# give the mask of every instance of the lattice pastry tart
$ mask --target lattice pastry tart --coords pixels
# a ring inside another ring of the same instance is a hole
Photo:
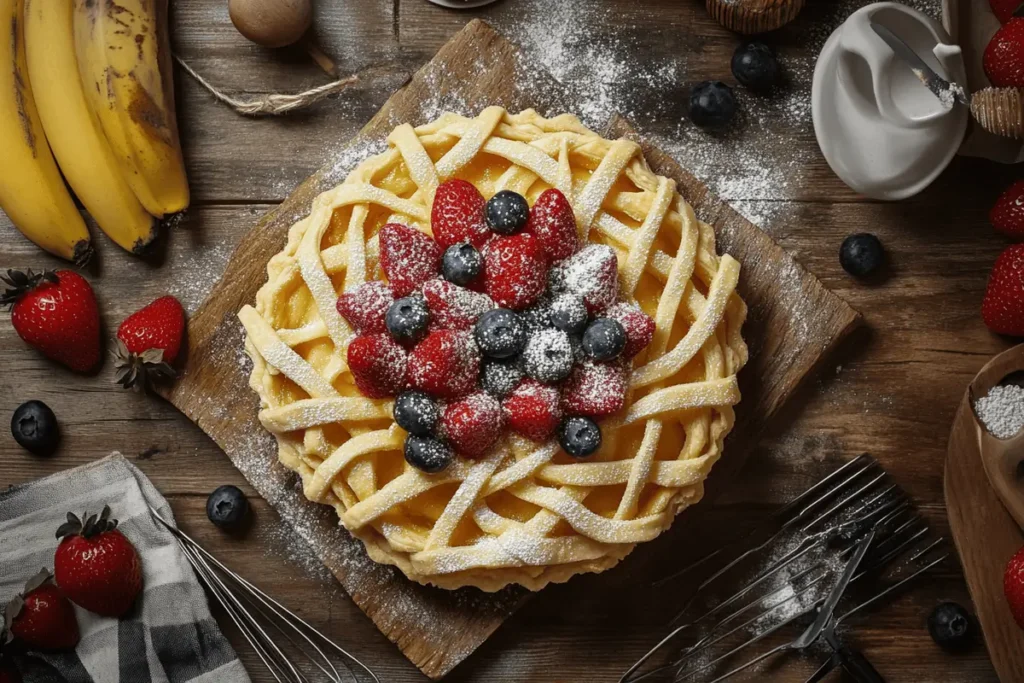
[[[606,141],[568,114],[546,119],[530,109],[515,116],[492,106],[473,119],[449,113],[424,126],[401,125],[390,134],[388,150],[361,162],[341,184],[315,198],[310,214],[291,228],[286,248],[268,262],[268,282],[240,313],[254,367],[250,384],[261,396],[260,421],[277,438],[281,463],[300,474],[307,499],[334,506],[345,528],[364,542],[371,559],[399,567],[410,579],[447,588],[474,586],[491,592],[514,582],[534,590],[582,572],[604,571],[668,527],[676,514],[702,497],[704,479],[722,451],[740,396],[735,375],[748,359],[741,332],[747,308],[735,291],[740,267],[732,257],[716,255],[714,229],[697,219],[670,179],[653,174],[634,141]]]

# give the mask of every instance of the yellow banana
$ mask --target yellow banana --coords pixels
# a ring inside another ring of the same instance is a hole
[[[113,2],[90,0],[74,0],[74,35],[80,76],[89,100],[127,181],[145,208],[156,217],[181,211],[189,204],[189,192],[176,123],[167,15],[167,0],[120,0]]]
[[[144,208],[122,175],[110,146],[104,137],[98,122],[89,108],[77,68],[72,29],[72,7],[69,0],[25,0],[25,40],[30,81],[36,84],[35,96],[44,131],[63,174],[79,199],[105,233],[120,246],[134,253],[140,253],[156,237],[158,222]]]
[[[0,0],[0,20],[5,28],[4,40],[0,40],[0,148],[3,159],[0,163],[0,206],[19,230],[28,238],[47,251],[82,265],[92,254],[90,234],[63,181],[45,137],[34,99],[26,64],[24,32],[24,0]]]

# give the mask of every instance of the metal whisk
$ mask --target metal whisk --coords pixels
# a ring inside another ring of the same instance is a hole
[[[278,683],[311,683],[311,679],[297,666],[282,647],[285,641],[303,657],[310,662],[334,683],[360,682],[354,671],[342,660],[345,678],[326,653],[333,650],[365,672],[376,683],[381,682],[367,666],[257,587],[229,569],[187,535],[165,519],[151,506],[152,515],[171,532],[203,584],[222,606]],[[280,637],[275,641],[274,633]]]

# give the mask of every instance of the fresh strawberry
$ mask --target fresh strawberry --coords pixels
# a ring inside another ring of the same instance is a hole
[[[452,179],[441,184],[436,191],[431,212],[431,230],[435,239],[443,250],[462,242],[469,242],[479,249],[483,247],[492,235],[486,224],[485,209],[486,201],[477,189],[469,182],[459,179]]]
[[[479,351],[470,333],[462,331],[448,330],[440,330],[432,332],[414,348],[409,357],[408,370],[408,381],[412,386],[435,396],[450,399],[456,399],[470,393],[476,385],[481,359]]]
[[[54,573],[56,582],[63,594],[78,606],[102,616],[120,617],[129,612],[142,589],[142,564],[134,546],[117,528],[117,520],[110,519],[110,508],[105,506],[100,516],[84,514],[81,520],[69,512],[66,521],[57,531],[57,538],[61,540],[54,557]]]
[[[1009,561],[1004,572],[1004,594],[1009,608],[1018,626],[1024,629],[1024,548],[1020,548]]]
[[[624,404],[627,387],[627,374],[620,364],[605,364],[586,361],[576,365],[562,388],[562,408],[566,413],[586,415],[592,417],[602,417],[617,412]]]
[[[337,302],[336,307],[340,315],[360,334],[378,334],[387,332],[385,317],[388,310],[395,300],[394,296],[390,288],[384,283],[380,281],[370,281],[359,286],[350,292],[342,293]]]
[[[618,269],[617,256],[610,246],[599,244],[590,244],[572,256],[563,264],[564,286],[567,290],[583,298],[588,310],[592,315],[601,311],[613,304],[618,294]]]
[[[483,455],[501,435],[503,418],[501,405],[495,398],[481,391],[445,406],[441,415],[440,430],[443,437],[447,439],[455,450],[465,456],[476,457]]]
[[[620,357],[627,360],[632,358],[649,345],[653,338],[655,330],[655,323],[653,319],[641,310],[639,306],[634,303],[621,302],[612,306],[605,312],[605,316],[617,320],[625,329],[627,340]]]
[[[1015,239],[1024,239],[1024,180],[1019,180],[1010,186],[997,200],[990,213],[990,221],[996,229]]]
[[[1001,24],[1005,24],[1013,18],[1015,13],[1021,6],[1023,0],[989,0],[990,7]]]
[[[983,69],[994,87],[1024,87],[1024,18],[1012,18],[996,32],[985,49],[983,56]]]
[[[381,266],[386,274],[395,297],[403,297],[410,294],[428,280],[439,274],[443,250],[433,239],[417,230],[397,223],[390,223],[382,227],[378,235]]]
[[[540,241],[529,233],[521,233],[516,235],[496,238],[489,243],[484,251],[484,290],[496,303],[503,307],[519,310],[529,307],[539,299],[546,289],[548,265]]]
[[[985,323],[993,332],[1016,337],[1024,337],[1024,244],[1017,244],[1009,247],[999,256],[991,272],[986,293],[982,305],[982,316]]]
[[[532,379],[525,379],[503,400],[503,405],[506,421],[510,428],[528,438],[538,442],[546,441],[555,431],[561,418],[560,397],[557,387],[545,385]]]
[[[45,569],[27,582],[23,594],[12,599],[5,611],[5,621],[10,624],[10,634],[30,649],[49,650],[64,650],[73,649],[81,639],[73,606],[52,581],[50,573]]]
[[[141,389],[151,383],[174,378],[176,374],[172,366],[179,354],[185,330],[185,313],[179,301],[172,296],[163,296],[125,319],[117,331],[117,350],[115,354],[115,365],[117,369],[117,380],[123,387]]]
[[[375,334],[355,337],[350,343],[347,352],[347,361],[357,387],[363,395],[369,398],[382,398],[396,395],[405,388],[408,356],[404,348],[387,334]]]
[[[579,248],[579,238],[574,213],[567,199],[559,190],[552,188],[543,192],[532,207],[525,231],[535,236],[539,241],[549,261],[553,262],[568,258]]]
[[[100,362],[100,319],[95,294],[87,281],[75,272],[66,270],[36,274],[30,270],[25,273],[9,269],[0,279],[9,289],[0,297],[0,305],[12,305],[12,323],[20,338],[49,358],[79,372],[89,372]]]
[[[483,313],[495,307],[494,302],[486,295],[456,285],[442,279],[435,279],[427,282],[422,290],[431,314],[431,319],[436,329],[470,330]]]

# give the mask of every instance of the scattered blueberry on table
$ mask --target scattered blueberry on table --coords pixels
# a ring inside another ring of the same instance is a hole
[[[737,103],[731,87],[719,81],[705,81],[693,87],[690,97],[690,118],[694,124],[702,128],[717,129],[723,128],[729,125],[735,117],[737,110]]]
[[[847,273],[855,277],[865,277],[878,271],[884,263],[885,257],[884,249],[879,239],[874,235],[867,233],[859,233],[848,236],[843,242],[840,249],[840,264]]]
[[[928,618],[928,631],[933,640],[944,649],[953,651],[962,649],[971,644],[973,637],[973,628],[971,616],[963,607],[956,603],[950,602],[943,602],[935,607]]]
[[[223,485],[214,490],[207,499],[207,517],[215,525],[223,529],[232,530],[240,528],[248,515],[249,503],[245,495],[238,487],[231,485]]]
[[[774,53],[768,46],[760,42],[748,42],[739,46],[732,57],[731,64],[732,73],[739,83],[753,91],[760,93],[764,93],[769,91],[778,84],[781,78],[781,69]]]
[[[60,440],[60,432],[57,418],[51,409],[42,401],[31,400],[18,407],[13,414],[11,422],[11,431],[16,442],[31,453],[38,456],[50,456],[56,451]]]

